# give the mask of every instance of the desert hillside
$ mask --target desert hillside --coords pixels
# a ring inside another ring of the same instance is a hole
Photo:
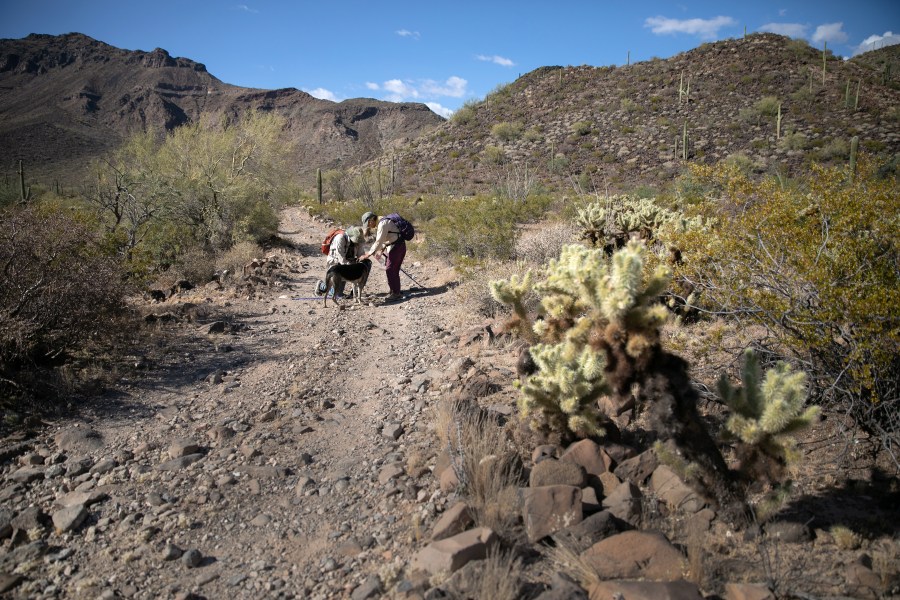
[[[489,94],[483,101],[467,105],[439,128],[392,152],[401,166],[396,177],[402,191],[465,195],[517,188],[556,190],[564,193],[625,192],[638,188],[662,189],[681,173],[687,163],[711,163],[729,158],[745,162],[758,172],[796,174],[813,162],[846,162],[851,138],[858,135],[861,149],[890,159],[900,151],[900,89],[893,65],[900,50],[894,45],[845,62],[827,54],[824,66],[822,52],[801,41],[768,33],[704,44],[670,58],[659,58],[626,66],[547,66],[526,74]]]

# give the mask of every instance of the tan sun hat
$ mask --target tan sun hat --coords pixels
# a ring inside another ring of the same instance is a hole
[[[363,225],[367,225],[368,221],[372,218],[373,218],[377,216],[374,212],[368,211],[362,215],[362,223]]]
[[[361,227],[355,226],[351,226],[346,230],[346,234],[352,243],[357,244],[362,241],[363,233]]]

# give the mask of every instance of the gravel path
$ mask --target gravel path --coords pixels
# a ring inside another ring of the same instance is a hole
[[[387,580],[407,562],[423,529],[446,504],[428,467],[434,457],[431,410],[435,399],[452,385],[454,353],[459,340],[441,320],[453,300],[450,270],[428,270],[410,258],[404,268],[424,287],[409,291],[406,300],[386,306],[379,300],[388,292],[383,272],[374,270],[368,283],[369,304],[339,310],[308,298],[325,265],[317,246],[328,225],[314,221],[300,208],[285,211],[281,233],[295,248],[275,251],[250,280],[255,286],[194,289],[150,307],[158,322],[146,326],[152,343],[100,398],[92,400],[76,419],[54,423],[34,439],[3,441],[7,458],[0,480],[0,531],[8,524],[14,540],[5,542],[0,563],[0,587],[14,597],[164,598],[168,597],[305,598],[365,597],[360,584],[374,585],[373,575]]]

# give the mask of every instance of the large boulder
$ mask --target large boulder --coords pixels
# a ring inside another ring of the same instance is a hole
[[[412,568],[432,574],[454,572],[472,560],[477,560],[485,558],[490,547],[496,543],[498,538],[492,530],[480,526],[448,538],[430,543],[416,554],[412,561]]]
[[[683,554],[660,533],[640,531],[628,531],[607,538],[598,542],[582,553],[582,557],[597,573],[601,579],[643,579],[651,581],[674,581],[682,578],[687,568]]]
[[[553,485],[547,486],[520,489],[520,494],[524,524],[529,541],[535,542],[549,535],[578,523],[582,520],[582,492],[579,487],[566,485]]]

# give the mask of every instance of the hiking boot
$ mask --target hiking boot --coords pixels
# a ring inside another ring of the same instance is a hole
[[[315,295],[319,296],[323,296],[326,292],[325,283],[323,280],[318,280],[316,284],[315,291],[314,290]]]
[[[387,302],[395,302],[403,299],[405,297],[400,293],[392,293],[385,297],[384,301]]]

